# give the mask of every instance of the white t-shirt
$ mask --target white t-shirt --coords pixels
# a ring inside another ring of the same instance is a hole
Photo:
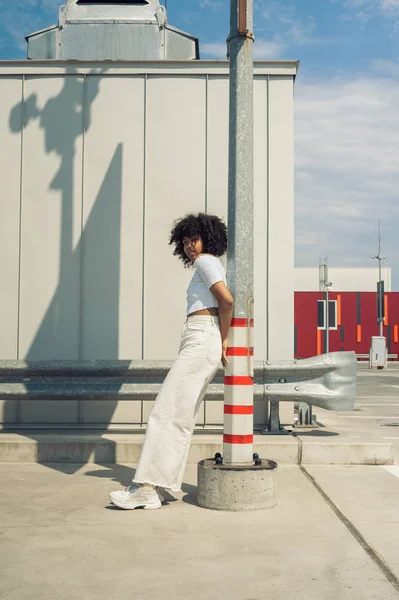
[[[187,290],[187,314],[201,310],[205,308],[218,307],[218,303],[209,288],[218,282],[222,281],[226,284],[226,277],[224,268],[219,259],[213,255],[205,254],[198,257],[194,263],[195,272]]]

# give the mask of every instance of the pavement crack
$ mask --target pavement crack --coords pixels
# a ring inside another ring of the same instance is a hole
[[[297,464],[300,465],[302,464],[303,448],[303,443],[301,438],[295,433],[297,432],[292,432],[292,436],[297,440],[298,446],[298,455]]]
[[[305,476],[311,483],[319,493],[323,499],[351,534],[377,566],[397,591],[399,591],[399,579],[384,560],[367,541],[355,526],[338,507],[326,493],[316,480],[306,469],[302,464],[299,464],[299,468]]]

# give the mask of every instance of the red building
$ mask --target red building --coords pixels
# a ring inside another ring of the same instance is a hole
[[[329,351],[353,351],[357,354],[369,354],[371,336],[379,336],[379,326],[377,322],[377,292],[329,292]],[[295,292],[295,358],[306,358],[324,353],[326,348],[326,301],[324,292]],[[384,319],[383,334],[387,339],[388,354],[399,354],[399,292],[386,292],[384,296]]]

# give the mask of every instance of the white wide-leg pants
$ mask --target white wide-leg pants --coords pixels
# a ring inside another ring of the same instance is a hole
[[[194,316],[188,318],[183,328],[178,356],[164,381],[149,417],[146,435],[141,455],[133,481],[137,483],[146,483],[176,491],[180,491],[197,414],[209,384],[221,363],[222,345],[218,318],[210,316]]]

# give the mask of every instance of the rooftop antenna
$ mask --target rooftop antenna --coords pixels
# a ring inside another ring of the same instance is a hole
[[[386,257],[381,254],[381,224],[380,219],[378,221],[379,233],[378,254],[370,256],[373,259],[377,259],[379,263],[379,280],[377,286],[377,299],[378,305],[377,316],[377,320],[379,324],[380,336],[381,338],[383,335],[384,309],[384,304],[383,306],[384,298],[384,285],[382,280],[381,267],[381,263]]]
[[[329,332],[330,328],[329,295],[329,289],[332,285],[328,277],[328,257],[326,256],[322,265],[320,261],[319,273],[322,273],[322,277],[320,280],[320,286],[321,286],[325,296],[325,317],[324,321],[325,331],[325,352],[329,354]]]

